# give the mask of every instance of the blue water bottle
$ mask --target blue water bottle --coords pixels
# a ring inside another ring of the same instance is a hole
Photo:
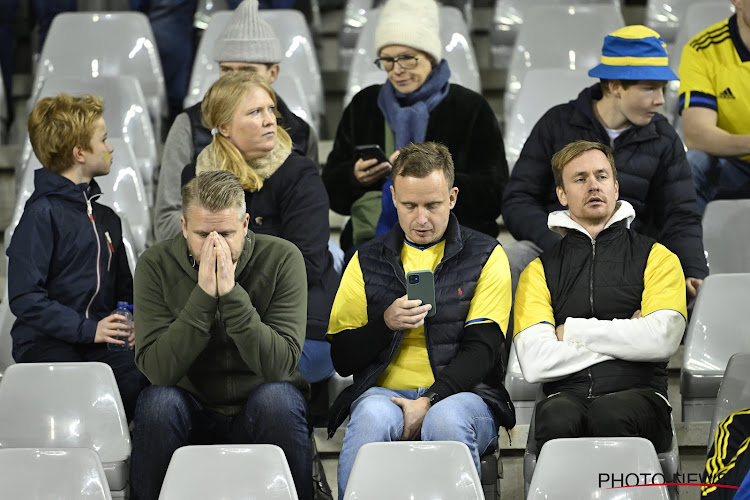
[[[126,318],[125,322],[119,321],[124,324],[132,328],[127,330],[119,330],[129,334],[132,332],[133,318],[132,310],[133,306],[123,301],[117,302],[117,308],[110,314],[116,314]],[[108,349],[112,351],[125,351],[129,350],[129,345],[127,341],[127,337],[118,337],[118,339],[122,340],[126,343],[122,344],[107,343]]]

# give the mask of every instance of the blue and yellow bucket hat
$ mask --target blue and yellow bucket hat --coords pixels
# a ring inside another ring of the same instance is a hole
[[[605,37],[602,49],[601,63],[589,71],[588,75],[592,77],[610,80],[679,80],[678,76],[669,68],[666,44],[657,32],[639,24],[618,29]]]

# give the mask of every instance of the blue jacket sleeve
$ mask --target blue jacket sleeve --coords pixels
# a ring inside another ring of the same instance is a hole
[[[27,206],[16,229],[7,251],[9,259],[8,268],[8,283],[9,305],[12,312],[18,319],[41,333],[69,343],[94,343],[97,321],[86,318],[75,310],[49,298],[45,285],[48,279],[54,246],[51,215],[48,207]]]

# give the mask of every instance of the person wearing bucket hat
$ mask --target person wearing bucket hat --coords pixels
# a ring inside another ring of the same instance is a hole
[[[685,143],[688,148],[687,157],[691,166],[700,209],[703,210],[708,202],[717,198],[750,198],[750,0],[731,0],[736,9],[736,14],[707,28],[692,39],[683,49],[679,71],[681,79],[679,105],[683,126]]]
[[[644,26],[636,25],[619,29],[605,37],[600,64],[587,73],[601,81],[581,91],[578,98],[551,108],[534,126],[515,165],[503,199],[503,220],[517,242],[505,246],[510,263],[514,287],[522,270],[542,252],[563,238],[548,228],[547,218],[550,213],[562,209],[555,191],[555,183],[550,167],[551,156],[566,145],[577,140],[600,142],[612,148],[618,173],[620,199],[628,201],[635,210],[636,217],[631,226],[636,232],[651,235],[679,257],[686,277],[686,292],[693,298],[708,270],[703,250],[701,220],[690,169],[681,140],[666,118],[657,112],[664,103],[663,88],[667,81],[678,78],[669,68],[666,44],[658,33]]]
[[[447,146],[453,158],[456,175],[455,184],[462,193],[453,211],[461,224],[495,237],[498,233],[497,218],[500,214],[501,196],[509,175],[501,132],[494,114],[487,101],[479,94],[449,81],[451,72],[443,54],[439,31],[439,8],[435,0],[389,0],[381,9],[374,35],[375,64],[387,74],[385,84],[369,86],[356,94],[344,111],[336,133],[333,147],[322,173],[333,211],[352,216],[341,236],[342,248],[346,249],[357,243],[389,231],[397,221],[396,211],[391,199],[389,175],[395,152],[409,143],[438,142]],[[377,144],[391,162],[362,155],[356,147]],[[361,207],[371,219],[355,217]],[[364,207],[365,199],[373,202]],[[352,234],[358,235],[354,242]]]
[[[212,140],[211,132],[201,121],[201,101],[178,115],[169,131],[164,147],[154,211],[154,234],[157,241],[168,239],[181,232],[181,173],[185,166],[195,161],[198,155]],[[283,57],[281,46],[271,26],[258,13],[258,0],[244,0],[237,8],[215,43],[213,55],[222,75],[235,71],[251,71],[259,73],[270,85],[277,79]],[[294,115],[277,93],[277,110],[280,116],[279,124],[287,130],[292,140],[294,151],[309,158],[317,165],[318,146],[316,134],[305,121]]]

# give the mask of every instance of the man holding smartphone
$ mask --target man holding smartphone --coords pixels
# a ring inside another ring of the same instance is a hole
[[[360,447],[366,443],[403,440],[452,440],[466,443],[478,469],[480,456],[496,445],[498,425],[510,429],[515,425],[515,411],[502,382],[501,356],[511,305],[510,274],[507,257],[496,239],[459,225],[451,211],[457,199],[452,158],[445,145],[429,142],[404,146],[393,164],[391,191],[400,222],[390,232],[363,245],[348,264],[334,303],[328,331],[334,365],[340,375],[354,375],[354,384],[341,393],[330,411],[329,428],[330,435],[350,415],[339,461],[338,476],[339,498],[343,498],[353,462]],[[420,280],[434,272],[435,315],[429,314],[433,306],[407,297],[407,273],[420,270]]]

